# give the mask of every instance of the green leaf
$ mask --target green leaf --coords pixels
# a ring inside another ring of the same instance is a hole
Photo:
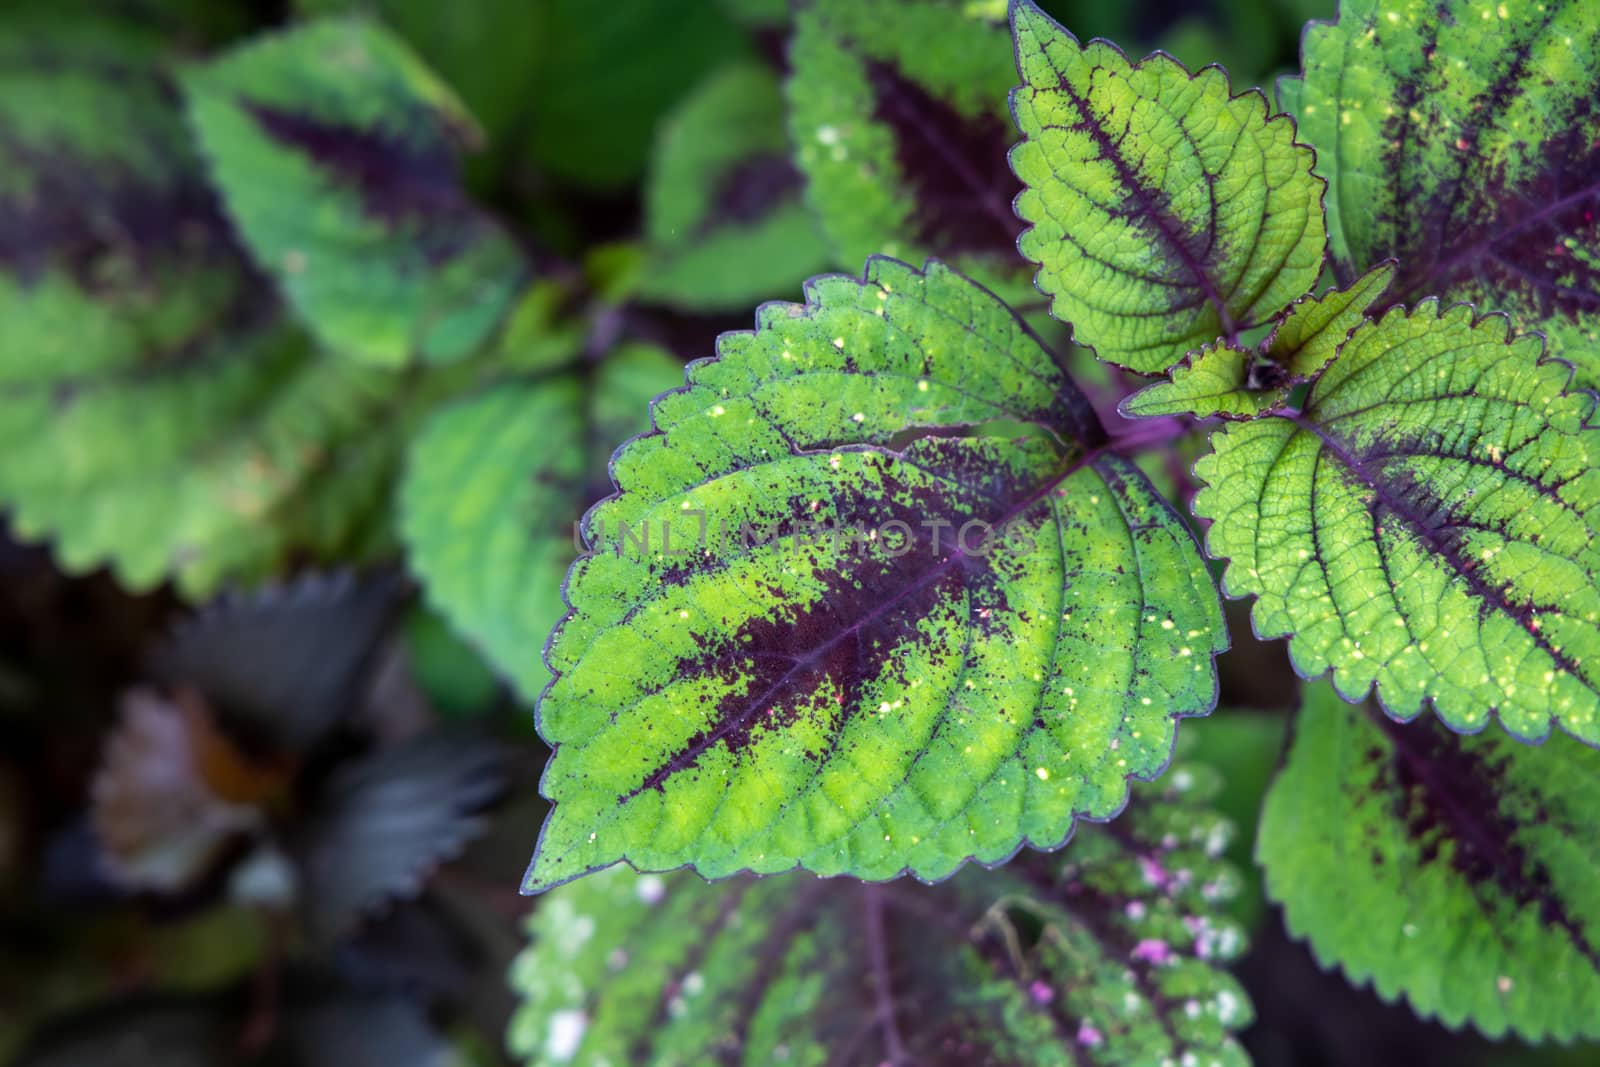
[[[662,117],[709,70],[741,55],[748,47],[745,36],[717,3],[660,3],[653,0],[626,0],[598,10],[592,0],[544,0],[532,6],[539,16],[525,130],[527,150],[533,164],[560,181],[604,189],[624,187],[645,169],[653,134]]]
[[[1256,352],[1225,344],[1204,345],[1169,370],[1170,378],[1146,387],[1119,403],[1118,411],[1127,417],[1144,418],[1192,414],[1197,417],[1248,420],[1277,409],[1287,402],[1294,383],[1281,379],[1265,389],[1258,384],[1264,364]]]
[[[1536,748],[1493,732],[1462,738],[1429,721],[1397,724],[1377,710],[1346,706],[1329,686],[1309,687],[1287,762],[1267,796],[1257,848],[1271,896],[1283,904],[1290,933],[1309,940],[1323,966],[1338,965],[1358,984],[1369,980],[1386,1001],[1404,995],[1418,1013],[1454,1028],[1468,1020],[1492,1038],[1512,1031],[1529,1041],[1600,1037],[1600,911],[1594,889],[1600,870],[1592,845],[1592,814],[1600,803],[1600,753],[1559,736]]]
[[[225,311],[237,303],[239,319],[253,306],[246,296],[250,286],[190,150],[180,116],[168,103],[170,88],[159,75],[155,56],[141,35],[90,19],[67,32],[44,34],[29,20],[0,21],[0,120],[10,132],[0,148],[0,216],[6,220],[0,244],[0,388],[7,391],[46,375],[66,389],[74,383],[125,371],[161,352],[231,325]]]
[[[470,9],[426,0],[293,0],[293,9],[300,19],[371,13],[398,34],[456,94],[485,133],[483,148],[463,162],[467,174],[481,183],[492,182],[524,147],[525,133],[520,129],[535,101],[534,81],[544,46],[549,4],[531,4],[521,0],[476,0]]]
[[[277,281],[290,304],[324,345],[361,362],[394,367],[418,359],[435,362],[459,359],[480,347],[498,324],[524,279],[520,253],[498,225],[467,198],[454,177],[456,149],[479,135],[460,103],[397,38],[360,20],[329,20],[249,43],[185,76],[191,120],[230,214],[256,262]]]
[[[1328,227],[1334,269],[1345,280],[1382,257],[1398,257],[1402,271],[1392,299],[1411,302],[1432,295],[1511,313],[1520,326],[1544,330],[1551,354],[1575,363],[1583,387],[1600,387],[1600,110],[1600,8],[1587,0],[1342,0],[1337,24],[1312,23],[1303,40],[1303,81],[1285,80],[1279,97],[1298,119],[1303,137],[1318,148],[1318,170],[1329,182]]]
[[[783,103],[776,75],[764,66],[744,61],[717,72],[679,105],[661,128],[646,193],[646,231],[653,250],[638,292],[642,297],[690,310],[741,309],[777,292],[792,291],[799,280],[831,266],[831,256],[815,220],[801,199],[803,180],[789,158]]]
[[[1308,295],[1296,300],[1276,320],[1267,336],[1251,350],[1228,344],[1206,345],[1171,370],[1171,380],[1149,386],[1123,401],[1118,410],[1131,418],[1190,414],[1200,417],[1219,416],[1225,419],[1251,419],[1285,405],[1296,386],[1316,377],[1334,358],[1352,330],[1365,319],[1367,311],[1394,277],[1393,262],[1378,266],[1344,290],[1331,289],[1319,297]]]
[[[530,705],[550,680],[539,651],[564,612],[559,589],[576,552],[575,524],[603,481],[604,461],[615,443],[643,428],[647,399],[682,381],[682,365],[660,351],[643,346],[623,346],[605,360],[590,390],[575,376],[501,385],[439,411],[412,446],[401,491],[400,522],[410,561],[430,600],[461,633],[466,634]]]
[[[412,445],[401,490],[400,523],[411,569],[421,580],[430,602],[495,665],[525,700],[534,700],[550,679],[538,651],[563,612],[558,590],[574,555],[572,527],[580,512],[590,464],[581,443],[584,436],[581,384],[574,378],[562,378],[548,383],[503,385],[439,411]]]
[[[1308,295],[1297,299],[1278,319],[1269,335],[1260,346],[1265,360],[1282,368],[1293,381],[1306,381],[1317,375],[1335,358],[1352,331],[1366,319],[1368,311],[1393,281],[1396,265],[1391,260],[1375,267],[1347,287],[1330,289],[1320,297]]]
[[[1004,161],[1012,136],[1005,100],[1016,79],[1003,23],[960,0],[818,0],[798,7],[790,46],[789,127],[796,159],[807,180],[806,194],[841,262],[856,263],[878,252],[912,261],[937,254],[990,284],[1026,291],[1026,266],[1015,251],[1020,224],[1010,206],[1019,186]]]
[[[1494,715],[1519,738],[1541,739],[1553,723],[1592,744],[1600,741],[1600,430],[1589,426],[1594,397],[1565,390],[1569,368],[1540,360],[1539,338],[1512,335],[1504,317],[1474,318],[1471,308],[1426,301],[1410,314],[1395,310],[1357,329],[1313,387],[1303,411],[1280,413],[1218,433],[1195,472],[1208,486],[1195,498],[1195,514],[1213,520],[1207,543],[1213,554],[1230,560],[1223,587],[1231,596],[1255,595],[1254,627],[1264,637],[1292,636],[1289,654],[1305,677],[1333,669],[1333,682],[1348,699],[1361,699],[1374,684],[1387,711],[1405,719],[1430,704],[1453,729],[1478,730]]]
[[[883,880],[909,870],[928,880],[948,875],[970,857],[998,863],[1026,842],[1049,847],[1065,840],[1077,815],[1108,819],[1123,806],[1129,776],[1153,777],[1168,760],[1177,717],[1208,712],[1216,697],[1212,655],[1227,643],[1215,592],[1189,531],[1131,463],[1114,454],[1083,397],[1033,335],[991,294],[935,261],[923,273],[891,259],[871,259],[863,279],[829,275],[810,282],[806,306],[765,304],[753,332],[723,335],[717,358],[692,365],[687,386],[653,405],[654,431],[627,444],[612,461],[618,493],[590,510],[583,532],[594,553],[576,564],[566,584],[572,612],[551,641],[546,660],[558,675],[539,706],[541,733],[557,747],[542,786],[554,803],[525,887],[536,891],[626,857],[643,869],[693,865],[705,876],[794,868]]]
[[[1070,1065],[1247,1062],[1230,1033],[1249,1023],[1252,1011],[1240,985],[1217,967],[1243,950],[1243,933],[1217,910],[1237,889],[1237,875],[1218,856],[1231,831],[1226,821],[1196,805],[1216,780],[1201,768],[1177,767],[1156,789],[1148,787],[1114,828],[1084,827],[1063,856],[1024,853],[1000,870],[969,870],[943,885],[867,885],[798,875],[709,885],[688,874],[640,875],[618,868],[552,892],[530,922],[533,943],[512,968],[511,983],[525,998],[510,1027],[509,1044],[521,1061],[542,1067],[564,1063],[745,1064],[791,1063],[862,1067],[891,1063]]]
[[[1269,118],[1265,97],[1257,91],[1233,96],[1224,71],[1212,66],[1193,74],[1161,52],[1134,63],[1103,39],[1083,44],[1027,0],[1012,5],[1018,69],[1024,83],[1011,97],[1017,124],[1025,139],[1012,150],[1010,163],[1025,187],[1016,202],[1017,213],[1030,225],[1018,243],[1023,256],[1040,265],[1035,284],[1053,300],[1053,314],[1074,324],[1079,339],[1107,360],[1143,373],[1159,372],[1218,336],[1235,344],[1241,332],[1263,324],[1316,283],[1324,255],[1323,183],[1311,175],[1313,152],[1295,141],[1295,125],[1284,117]]]
[[[71,33],[42,37],[0,28],[0,118],[12,132],[0,150],[0,214],[8,219],[0,270],[0,494],[20,537],[54,540],[62,566],[78,572],[109,563],[124,586],[144,590],[171,576],[186,595],[201,596],[229,577],[258,578],[289,560],[364,559],[385,542],[387,483],[409,424],[452,381],[447,377],[392,373],[321,358],[280,316],[232,242],[190,150],[169,86],[124,36],[87,23]]]

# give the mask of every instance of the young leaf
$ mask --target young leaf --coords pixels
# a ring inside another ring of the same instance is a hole
[[[1188,531],[1132,464],[1112,453],[1085,400],[1027,328],[991,294],[935,261],[923,273],[894,260],[871,259],[863,279],[832,275],[809,282],[807,305],[766,304],[754,332],[723,335],[717,358],[692,365],[686,387],[654,403],[655,432],[628,443],[612,461],[618,493],[589,512],[584,531],[594,553],[576,564],[566,587],[572,611],[552,640],[546,659],[558,675],[539,706],[542,734],[557,747],[542,786],[554,803],[525,886],[535,891],[625,858],[646,869],[693,865],[705,876],[794,868],[884,880],[909,869],[927,880],[947,875],[971,857],[998,863],[1026,842],[1052,847],[1067,838],[1076,815],[1107,819],[1123,806],[1129,776],[1152,777],[1167,763],[1177,717],[1208,712],[1216,698],[1212,656],[1226,641],[1212,583]]]
[[[1462,738],[1427,720],[1399,725],[1377,711],[1345,705],[1329,686],[1309,686],[1290,753],[1264,805],[1257,849],[1270,895],[1283,904],[1290,933],[1308,939],[1323,965],[1339,964],[1353,982],[1370,981],[1385,1000],[1404,995],[1418,1013],[1456,1027],[1468,1020],[1492,1038],[1513,1031],[1529,1041],[1600,1037],[1600,910],[1593,892],[1600,870],[1592,845],[1591,814],[1600,803],[1600,753],[1561,737],[1531,748],[1494,732]]]
[[[802,201],[803,178],[790,161],[782,98],[776,75],[762,65],[742,61],[715,74],[680,105],[662,127],[646,194],[646,230],[653,250],[639,288],[639,296],[691,310],[743,308],[831,265],[831,256],[815,219]]]
[[[411,564],[431,600],[459,631],[468,636],[527,703],[534,702],[551,677],[537,652],[562,616],[561,585],[576,552],[574,526],[586,504],[597,497],[605,460],[616,443],[643,428],[647,399],[682,382],[682,365],[663,352],[643,346],[624,346],[606,358],[588,392],[575,376],[503,385],[440,411],[413,444],[401,489],[400,524]]]
[[[520,254],[497,224],[470,202],[454,178],[456,148],[478,136],[470,118],[454,97],[398,39],[360,20],[328,20],[244,45],[185,77],[190,116],[232,218],[257,263],[275,278],[293,308],[325,346],[362,362],[394,367],[414,360],[449,361],[471,353],[487,339],[514,297],[525,273]]]
[[[1200,417],[1219,416],[1226,419],[1251,419],[1286,404],[1295,386],[1314,378],[1333,359],[1352,330],[1365,319],[1366,312],[1394,277],[1394,263],[1387,263],[1373,269],[1345,290],[1331,289],[1319,297],[1308,295],[1296,300],[1277,319],[1269,333],[1252,351],[1224,343],[1204,346],[1170,371],[1171,379],[1151,385],[1126,399],[1118,409],[1129,417],[1151,417],[1190,414]]]
[[[1395,310],[1357,329],[1312,389],[1304,409],[1228,427],[1194,470],[1208,486],[1195,498],[1195,514],[1213,520],[1207,547],[1230,562],[1223,585],[1231,596],[1255,595],[1254,626],[1263,637],[1291,636],[1290,653],[1300,673],[1312,677],[1332,668],[1334,684],[1348,699],[1361,699],[1373,685],[1389,713],[1408,719],[1429,703],[1453,729],[1475,731],[1494,714],[1519,738],[1541,739],[1553,723],[1594,744],[1600,741],[1600,430],[1589,426],[1594,397],[1565,391],[1569,369],[1540,360],[1539,338],[1512,335],[1503,317],[1474,318],[1471,308],[1426,301],[1411,314]]]
[[[1294,122],[1270,114],[1259,91],[1233,96],[1225,73],[1214,66],[1193,74],[1160,52],[1133,63],[1109,41],[1080,42],[1028,0],[1017,0],[1011,7],[1021,85],[1011,99],[1022,141],[1011,152],[1011,164],[1025,188],[1016,201],[1017,212],[1028,225],[1018,244],[1023,256],[1040,265],[1035,284],[1053,300],[1053,311],[1104,359],[1146,374],[1161,371],[1217,336],[1235,344],[1241,331],[1264,323],[1315,284],[1324,255],[1323,183],[1311,174],[1313,151],[1296,143]]]
[[[1025,266],[1015,251],[1021,225],[1010,206],[1019,186],[1004,162],[1012,137],[1004,101],[1015,80],[1004,29],[959,0],[821,0],[798,7],[790,50],[789,125],[799,167],[806,174],[808,197],[841,261],[853,264],[879,252],[907,260],[939,255],[986,281],[1024,291]]]
[[[1202,793],[1212,776],[1180,766],[1156,789],[1145,790],[1115,828],[1085,827],[1061,857],[1025,852],[1000,870],[967,870],[947,884],[874,886],[796,876],[708,885],[687,874],[641,876],[618,868],[553,892],[530,923],[533,943],[513,967],[511,981],[525,998],[508,1034],[514,1055],[536,1067],[568,1063],[808,1063],[852,1067],[885,1064],[1119,1065],[1194,1062],[1242,1065],[1247,1060],[1229,1033],[1249,1023],[1252,1010],[1240,986],[1217,966],[1242,951],[1243,933],[1217,910],[1237,889],[1237,875],[1218,857],[1232,827],[1183,792]]]
[[[1414,301],[1430,295],[1477,302],[1481,309],[1510,312],[1519,324],[1546,332],[1550,353],[1577,365],[1579,385],[1600,387],[1600,133],[1600,8],[1587,0],[1509,0],[1495,5],[1469,0],[1341,0],[1337,24],[1311,23],[1303,42],[1304,81],[1285,79],[1279,95],[1319,154],[1317,171],[1329,180],[1328,223],[1333,266],[1343,280],[1384,256],[1397,256],[1403,269],[1392,299]]]
[[[408,425],[446,382],[324,360],[284,323],[233,244],[189,150],[171,89],[124,36],[87,22],[71,35],[41,38],[0,25],[0,115],[15,133],[0,148],[6,183],[0,199],[0,496],[20,537],[54,540],[61,564],[75,572],[109,563],[124,586],[143,590],[170,576],[188,596],[204,595],[226,577],[257,578],[290,557],[363,559],[384,536],[386,483]]]
[[[1293,387],[1292,381],[1280,380],[1265,388],[1252,388],[1252,378],[1263,365],[1255,352],[1224,343],[1203,346],[1169,370],[1170,378],[1146,387],[1123,400],[1117,409],[1122,415],[1135,418],[1163,417],[1190,414],[1200,418],[1214,417],[1243,420],[1252,419],[1282,406],[1288,399]]]

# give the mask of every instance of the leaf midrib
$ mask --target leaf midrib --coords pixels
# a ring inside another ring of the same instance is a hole
[[[1580,671],[1578,663],[1554,647],[1540,631],[1505,603],[1504,599],[1464,560],[1459,552],[1439,539],[1410,504],[1391,492],[1387,484],[1369,469],[1359,456],[1339,438],[1302,413],[1274,415],[1290,422],[1300,430],[1316,437],[1323,447],[1370,490],[1379,504],[1402,520],[1438,559],[1442,560],[1456,577],[1465,583],[1480,603],[1487,605],[1514,623],[1560,668],[1577,679],[1592,692],[1600,696],[1600,688]]]
[[[752,721],[774,696],[790,683],[795,674],[813,666],[847,638],[857,637],[862,629],[892,610],[906,599],[946,576],[954,565],[964,562],[970,558],[956,542],[949,555],[929,568],[915,581],[903,587],[846,627],[800,656],[767,689],[747,700],[745,710],[726,718],[682,750],[673,754],[637,786],[622,794],[619,803],[626,803],[650,789],[664,790],[666,780],[694,765],[707,751]],[[1001,515],[989,521],[992,527],[1004,526],[1050,495],[1069,478],[1112,450],[1112,446],[1107,443],[1086,450]]]

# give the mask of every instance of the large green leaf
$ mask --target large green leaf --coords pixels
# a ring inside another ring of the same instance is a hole
[[[89,22],[51,37],[0,27],[0,116],[10,133],[0,149],[0,496],[19,535],[54,540],[62,563],[74,572],[109,563],[125,585],[144,589],[172,576],[186,593],[200,596],[228,576],[258,577],[290,557],[359,559],[383,539],[387,481],[409,423],[448,381],[328,361],[285,324],[234,245],[198,170],[168,86],[127,36]]]
[[[1304,80],[1285,80],[1279,94],[1318,153],[1317,172],[1329,180],[1328,223],[1333,266],[1345,281],[1381,258],[1397,256],[1403,269],[1392,298],[1411,302],[1430,295],[1475,301],[1481,309],[1511,312],[1521,326],[1545,331],[1552,354],[1575,363],[1584,387],[1600,387],[1600,106],[1600,7],[1588,0],[1342,0],[1337,24],[1312,23],[1303,42]]]
[[[1083,397],[1029,330],[989,293],[935,261],[922,273],[894,260],[871,259],[863,279],[829,276],[810,282],[807,305],[764,305],[754,332],[723,335],[717,358],[692,365],[686,387],[654,403],[655,432],[628,443],[612,461],[618,493],[589,512],[584,532],[596,553],[576,564],[566,587],[572,609],[546,656],[558,676],[540,704],[541,731],[557,748],[542,785],[553,803],[526,886],[541,889],[626,857],[644,869],[693,865],[707,876],[795,867],[883,880],[909,869],[925,879],[946,876],[969,857],[998,863],[1024,843],[1060,844],[1078,815],[1107,819],[1123,806],[1129,776],[1154,776],[1168,759],[1177,717],[1208,712],[1216,696],[1212,656],[1226,641],[1213,586],[1188,530],[1131,463],[1114,454]]]
[[[1600,432],[1586,424],[1595,403],[1591,395],[1564,391],[1570,369],[1541,360],[1538,337],[1513,336],[1504,317],[1475,319],[1470,307],[1426,301],[1410,314],[1397,309],[1357,329],[1313,387],[1303,409],[1228,427],[1195,469],[1208,486],[1195,499],[1196,514],[1214,520],[1207,543],[1214,554],[1231,560],[1223,586],[1230,595],[1255,595],[1254,626],[1263,637],[1293,635],[1289,648],[1297,668],[1308,677],[1333,669],[1334,684],[1350,699],[1361,699],[1373,685],[1388,712],[1407,719],[1429,703],[1455,729],[1478,730],[1494,715],[1520,738],[1540,739],[1554,723],[1592,743],[1600,743]]]
[[[1021,226],[1010,205],[1019,187],[1004,159],[1012,138],[1005,102],[1015,78],[1003,23],[960,0],[819,0],[799,7],[790,49],[789,124],[796,159],[807,180],[807,194],[842,262],[857,263],[878,252],[914,261],[936,254],[990,282],[1025,290],[1026,266],[1014,248]]]
[[[363,362],[396,367],[411,360],[448,361],[473,352],[488,338],[516,293],[524,272],[520,253],[495,222],[466,198],[454,175],[456,149],[478,135],[463,107],[399,40],[374,25],[355,19],[317,22],[242,46],[185,77],[191,119],[231,216],[257,263],[276,279],[291,305],[325,346]]]
[[[1085,827],[1061,857],[1025,852],[1000,870],[964,872],[947,884],[874,886],[793,876],[708,885],[688,874],[641,876],[619,868],[553,892],[531,920],[532,945],[513,967],[511,982],[526,999],[511,1025],[509,1045],[529,1065],[723,1063],[765,1067],[777,1063],[865,1067],[887,1064],[1119,1065],[1172,1063],[1245,1064],[1245,1056],[1229,1034],[1250,1022],[1251,1009],[1240,986],[1217,966],[1243,949],[1242,932],[1217,909],[1237,891],[1237,875],[1219,857],[1232,827],[1198,805],[1216,782],[1204,769],[1179,766],[1111,828]]]
[[[640,296],[692,310],[746,307],[773,294],[795,290],[799,281],[832,265],[831,256],[815,219],[802,201],[803,179],[790,160],[778,77],[763,65],[745,61],[717,72],[683,102],[662,126],[646,191],[646,227],[651,249],[640,286]]]
[[[610,354],[588,384],[570,374],[540,381],[503,384],[438,412],[412,446],[401,491],[401,532],[428,597],[460,632],[472,640],[525,701],[532,703],[551,678],[539,652],[563,613],[560,586],[577,551],[575,527],[586,505],[602,493],[605,460],[618,442],[644,427],[647,399],[681,382],[682,365],[657,349],[630,344]]]
[[[1313,152],[1296,142],[1293,121],[1272,117],[1260,92],[1233,96],[1225,72],[1212,66],[1193,74],[1161,52],[1134,63],[1103,39],[1083,44],[1027,0],[1012,7],[1018,69],[1024,84],[1013,93],[1012,106],[1024,140],[1011,151],[1011,165],[1026,187],[1016,202],[1017,212],[1030,226],[1018,242],[1023,255],[1040,265],[1035,284],[1053,300],[1053,311],[1104,359],[1141,372],[1159,372],[1218,336],[1235,345],[1241,332],[1266,322],[1316,283],[1324,255],[1323,183],[1311,175]]]
[[[1526,746],[1495,732],[1460,738],[1430,720],[1398,725],[1375,709],[1346,706],[1329,686],[1309,688],[1286,763],[1267,797],[1257,848],[1271,896],[1283,904],[1290,932],[1309,941],[1324,965],[1338,964],[1357,983],[1369,980],[1386,1000],[1403,994],[1419,1014],[1455,1027],[1468,1020],[1492,1037],[1512,1030],[1526,1039],[1600,1037],[1600,865],[1593,848],[1593,813],[1600,804],[1600,753],[1559,736],[1540,747]]]

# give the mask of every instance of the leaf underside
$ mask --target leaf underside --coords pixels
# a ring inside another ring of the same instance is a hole
[[[883,880],[909,870],[928,880],[946,876],[969,857],[998,863],[1025,842],[1053,846],[1065,840],[1077,815],[1106,819],[1122,808],[1129,776],[1154,776],[1167,762],[1177,716],[1209,712],[1216,697],[1212,655],[1226,645],[1216,594],[1189,531],[1131,464],[1111,453],[1083,398],[1026,328],[990,294],[937,262],[921,273],[895,260],[871,259],[864,278],[822,277],[809,283],[807,305],[766,304],[754,332],[723,335],[718,358],[691,365],[687,387],[653,404],[655,431],[626,445],[612,461],[618,493],[589,512],[585,533],[596,554],[577,562],[566,585],[571,611],[547,651],[556,678],[540,704],[540,731],[557,748],[542,785],[554,804],[525,886],[535,891],[625,858],[644,869],[692,865],[708,877],[794,868]],[[848,533],[812,536],[813,523]]]
[[[1297,670],[1310,678],[1332,668],[1334,685],[1350,700],[1362,699],[1374,684],[1386,710],[1407,719],[1429,704],[1454,729],[1476,731],[1495,715],[1519,738],[1541,739],[1554,724],[1593,744],[1600,741],[1600,430],[1590,426],[1593,396],[1565,390],[1570,370],[1540,359],[1539,338],[1512,335],[1504,317],[1474,318],[1471,308],[1426,301],[1410,314],[1397,309],[1357,329],[1314,386],[1303,410],[1228,426],[1195,469],[1207,486],[1195,499],[1195,514],[1213,520],[1207,543],[1214,556],[1230,559],[1223,587],[1232,596],[1254,595],[1253,625],[1265,637],[1292,635],[1289,649]]]
[[[477,350],[497,325],[524,277],[520,253],[495,222],[471,203],[455,179],[455,151],[477,134],[461,105],[400,41],[374,25],[351,19],[316,22],[245,46],[189,73],[185,80],[190,116],[230,215],[256,263],[272,276],[311,332],[331,350],[366,363],[395,367],[417,359],[441,363]]]
[[[864,1067],[896,1062],[950,1067],[997,1062],[1021,1067],[1180,1062],[1243,1064],[1247,1059],[1229,1034],[1248,1023],[1252,1009],[1237,983],[1217,966],[1242,950],[1241,930],[1217,911],[1238,889],[1237,875],[1218,858],[1232,828],[1194,803],[1216,783],[1203,769],[1179,766],[1156,788],[1143,789],[1115,828],[1087,827],[1064,857],[1025,852],[1001,870],[968,870],[946,884],[877,886],[796,876],[708,885],[688,874],[656,876],[615,869],[558,890],[542,903],[530,925],[534,942],[513,967],[511,983],[525,998],[508,1035],[514,1055],[537,1067],[569,1063],[788,1063]]]
[[[1263,810],[1257,849],[1270,895],[1284,906],[1290,933],[1308,940],[1324,963],[1338,963],[1355,982],[1370,980],[1386,1000],[1403,994],[1418,1013],[1455,1027],[1467,1020],[1494,1038],[1511,1031],[1530,1041],[1600,1037],[1600,910],[1593,890],[1600,868],[1592,847],[1592,815],[1600,801],[1600,753],[1559,736],[1536,748],[1493,732],[1463,738],[1428,720],[1399,725],[1375,709],[1348,706],[1325,683],[1312,686],[1296,721],[1293,746]]]
[[[1284,117],[1269,118],[1265,99],[1258,91],[1234,97],[1221,68],[1209,67],[1194,75],[1160,52],[1133,63],[1115,46],[1100,39],[1084,45],[1027,0],[1012,6],[1020,86],[1012,94],[1012,109],[1024,139],[1010,153],[1011,166],[1025,187],[1015,207],[1029,227],[1018,242],[1022,255],[1040,266],[1034,282],[1053,302],[1052,311],[1103,359],[1142,373],[1160,372],[1218,336],[1234,343],[1241,331],[1264,324],[1316,282],[1324,257],[1323,183],[1311,175],[1313,152],[1295,141],[1295,124]]]
[[[1510,313],[1520,326],[1544,330],[1551,354],[1577,365],[1579,385],[1600,387],[1600,105],[1600,8],[1587,0],[1342,0],[1336,25],[1312,23],[1303,43],[1304,80],[1286,80],[1279,95],[1318,150],[1318,173],[1327,178],[1330,249],[1336,271],[1346,280],[1380,258],[1398,257],[1402,270],[1392,298],[1411,302],[1432,295]]]

